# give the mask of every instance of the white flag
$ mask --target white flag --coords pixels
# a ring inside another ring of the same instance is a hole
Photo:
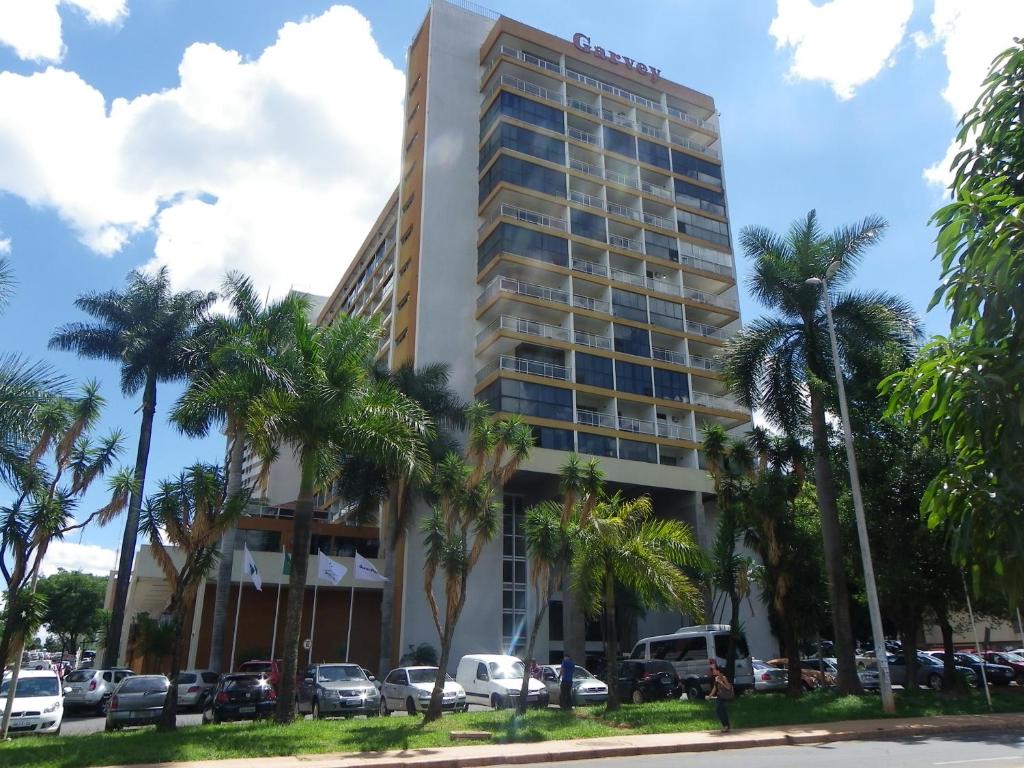
[[[318,578],[323,579],[337,585],[341,582],[347,572],[347,568],[326,556],[323,552],[318,550]]]
[[[356,552],[355,557],[355,579],[360,581],[381,582],[389,581],[366,559]]]
[[[252,556],[246,544],[244,546],[244,567],[257,591],[262,591],[262,579]]]

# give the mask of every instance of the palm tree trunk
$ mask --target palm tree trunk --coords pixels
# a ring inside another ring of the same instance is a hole
[[[915,618],[908,614],[902,634],[902,648],[906,672],[906,678],[904,684],[904,690],[914,690],[918,689],[917,675],[918,665],[916,653],[917,627]]]
[[[131,495],[121,545],[114,599],[104,654],[103,667],[109,669],[117,666],[125,615],[128,589],[132,571],[148,462],[156,404],[156,378],[154,374],[148,374],[143,394],[142,417],[134,474],[136,486]]]
[[[217,673],[222,672],[225,633],[229,604],[237,526],[233,524],[225,529],[221,539],[213,618],[208,668]],[[232,439],[228,465],[227,498],[232,498],[241,491],[242,471],[246,432],[243,426],[237,425],[229,429]],[[201,584],[199,589],[205,589],[205,584]],[[235,419],[228,419],[230,424]]]
[[[783,633],[788,674],[788,687],[787,694],[792,697],[799,697],[803,691],[801,672],[801,662],[799,648],[799,639],[795,612],[787,599],[783,598],[781,610],[777,609],[776,616]]]
[[[948,694],[961,693],[965,690],[957,674],[954,656],[955,651],[954,642],[954,631],[947,614],[944,610],[938,617],[938,621],[942,636],[943,644],[943,691]]]
[[[384,575],[387,580],[383,586],[381,600],[380,656],[377,675],[382,679],[393,667],[392,658],[392,626],[394,611],[396,585],[395,584],[397,545],[400,534],[395,528],[397,521],[400,487],[399,483],[393,482],[389,490],[387,508],[379,530],[380,554],[384,561]]]
[[[280,723],[291,723],[295,716],[295,687],[299,644],[301,628],[300,624],[310,555],[316,473],[316,464],[314,452],[303,449],[300,453],[300,482],[293,525],[292,562],[286,606],[286,618],[282,657],[283,661],[275,715],[275,720]]]
[[[605,589],[605,647],[606,651],[608,694],[607,711],[618,710],[620,703],[618,685],[618,642],[615,603],[614,578],[610,564],[606,564]]]
[[[739,627],[741,599],[735,591],[730,591],[731,608],[730,619],[730,630],[727,648],[728,656],[726,660],[726,674],[730,681],[735,681],[735,670],[737,639],[739,632]]]
[[[844,565],[844,555],[836,497],[836,489],[829,458],[827,432],[824,403],[821,394],[812,386],[810,392],[812,428],[815,465],[815,483],[820,515],[825,563],[828,580],[836,656],[839,674],[838,687],[840,694],[857,694],[862,692],[857,673],[851,621],[850,617],[848,588]]]
[[[539,596],[539,604],[533,619],[524,658],[525,670],[516,711],[519,716],[526,713],[529,691],[529,681],[531,677],[531,671],[534,660],[535,645],[539,629],[548,608],[549,598],[551,587],[549,582],[546,594]]]
[[[172,602],[176,606],[174,612],[174,620],[175,636],[172,644],[170,664],[170,676],[171,682],[158,725],[156,730],[164,732],[176,730],[176,717],[178,697],[178,686],[176,681],[180,672],[180,651],[184,621],[183,595],[178,594]]]
[[[446,672],[450,657],[454,628],[453,624],[447,623],[441,638],[441,646],[438,664],[438,671],[432,691],[430,703],[424,718],[424,724],[442,718],[443,693]]]

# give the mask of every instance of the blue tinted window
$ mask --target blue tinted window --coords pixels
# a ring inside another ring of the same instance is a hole
[[[689,402],[689,387],[688,376],[683,373],[654,368],[655,396],[659,398],[681,402]]]
[[[725,197],[723,193],[710,190],[677,178],[674,182],[676,199],[679,203],[724,216],[726,214]]]
[[[496,412],[514,413],[566,421],[572,421],[572,394],[569,390],[532,383],[500,378],[481,393],[477,398],[487,403]]]
[[[670,153],[668,148],[656,143],[642,139],[638,139],[639,156],[639,160],[668,170],[671,168],[670,163]]]
[[[530,430],[533,431],[535,446],[554,450],[569,451],[574,451],[573,436],[573,431],[557,429],[532,425]]]
[[[622,361],[615,361],[616,390],[647,396],[653,396],[653,390],[650,367]]]
[[[502,123],[492,134],[480,151],[479,169],[483,168],[500,146],[506,148],[564,165],[565,161],[565,146],[563,141],[542,135],[518,126]]]
[[[614,389],[613,370],[612,360],[584,353],[577,352],[575,356],[576,374],[576,382],[582,384],[610,389]]]
[[[672,150],[672,165],[675,173],[695,178],[712,177],[712,181],[716,180],[720,183],[722,176],[721,167],[714,163],[694,157],[683,152]]]
[[[568,242],[563,238],[502,222],[481,245],[478,250],[478,270],[482,270],[498,253],[505,252],[562,266],[568,266]]]
[[[679,255],[678,240],[674,237],[670,237],[657,233],[649,231],[645,231],[644,236],[645,240],[646,252],[648,255],[658,257],[679,263]]]
[[[613,315],[642,322],[647,322],[646,297],[629,291],[613,288],[612,295]]]
[[[662,327],[680,330],[684,329],[683,311],[681,305],[676,303],[654,298],[650,298],[650,311],[651,323]]]
[[[702,239],[728,247],[730,243],[728,228],[728,224],[679,209],[677,213],[677,227],[679,231],[693,237]]]
[[[566,197],[564,173],[503,154],[479,180],[479,201],[483,201],[498,183],[505,182],[535,190],[553,196]]]
[[[500,115],[505,115],[559,133],[564,133],[564,113],[560,110],[518,95],[503,91],[488,110],[481,122],[481,138],[485,135],[494,121]]]
[[[616,351],[643,357],[651,357],[651,350],[648,330],[616,324],[614,328],[614,346]]]
[[[582,432],[577,432],[578,444],[578,453],[596,456],[611,457],[616,457],[616,442],[614,438]]]
[[[604,125],[603,129],[604,135],[604,145],[606,149],[636,159],[636,146],[634,138],[630,135]]]
[[[587,238],[603,242],[607,242],[605,221],[602,217],[582,211],[573,208],[570,213],[571,221],[571,229],[574,234]]]
[[[648,462],[649,463],[657,463],[657,450],[655,444],[622,439],[619,442],[619,458],[628,460]]]

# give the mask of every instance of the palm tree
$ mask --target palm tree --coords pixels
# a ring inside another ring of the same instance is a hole
[[[232,527],[245,505],[246,495],[227,491],[223,470],[215,466],[198,463],[186,469],[176,479],[160,483],[157,493],[148,499],[141,518],[141,531],[148,537],[154,558],[170,584],[171,596],[166,612],[175,640],[171,648],[170,678],[175,681],[180,671],[180,650],[187,617],[194,608],[197,592],[218,560],[218,542],[227,529]],[[178,686],[172,684],[164,704],[158,731],[175,730]],[[172,557],[168,547],[174,547],[183,558],[179,566]]]
[[[749,289],[773,315],[756,319],[726,343],[725,370],[727,384],[745,406],[760,410],[773,425],[792,437],[802,436],[810,426],[815,460],[815,477],[839,671],[840,691],[859,692],[842,543],[836,499],[836,486],[830,462],[826,414],[834,398],[831,350],[819,287],[806,281],[831,273],[829,287],[838,291],[850,281],[866,249],[877,241],[888,224],[880,217],[870,216],[859,223],[824,234],[812,209],[805,219],[795,222],[783,238],[762,227],[746,227],[740,235],[745,254],[755,260]],[[908,357],[921,333],[914,313],[905,301],[881,292],[860,293],[838,292],[833,301],[833,315],[842,361],[849,373],[871,368],[879,351],[891,345]]]
[[[120,648],[128,589],[133,563],[156,405],[158,383],[183,379],[190,373],[187,350],[200,322],[216,299],[216,294],[196,291],[173,292],[166,267],[153,274],[133,270],[125,290],[81,295],[74,304],[95,319],[95,323],[70,323],[59,329],[50,339],[50,348],[76,352],[83,357],[111,360],[120,365],[122,394],[132,396],[142,389],[142,416],[134,472],[134,483],[122,538],[114,600],[103,663],[106,668],[116,666]]]
[[[243,459],[252,404],[271,387],[289,387],[286,373],[281,369],[283,356],[297,317],[308,312],[308,300],[293,293],[281,301],[262,302],[249,277],[231,271],[225,278],[222,294],[231,308],[231,314],[216,316],[203,324],[189,348],[196,372],[173,410],[172,419],[184,433],[193,436],[206,435],[212,427],[223,425],[229,441],[227,492],[230,498],[241,493]],[[222,663],[236,534],[235,525],[225,528],[221,543],[208,668],[220,672]]]
[[[609,686],[608,710],[619,708],[618,679],[618,647],[615,590],[617,584],[634,593],[642,606],[669,608],[698,617],[703,615],[699,588],[683,573],[683,568],[700,567],[703,558],[688,526],[679,521],[654,518],[651,499],[647,495],[628,500],[618,492],[596,504],[586,524],[576,532],[571,564],[572,588],[591,616],[603,614],[603,634]]]
[[[535,613],[531,620],[524,660],[528,670],[532,667],[536,639],[554,591],[562,586],[571,560],[572,542],[575,531],[582,525],[586,525],[603,488],[603,473],[596,458],[583,463],[577,454],[571,454],[560,472],[559,483],[563,498],[561,502],[546,501],[527,509],[524,531],[527,554],[530,564],[530,581],[534,584],[535,598]],[[527,706],[529,675],[524,675],[517,707],[517,714],[524,714]]]
[[[5,309],[13,293],[16,282],[8,258],[0,258],[0,311]]]
[[[295,319],[285,363],[291,387],[270,389],[253,404],[250,414],[250,440],[259,454],[268,457],[282,444],[293,447],[299,460],[300,480],[294,514],[293,553],[286,609],[282,678],[276,714],[278,722],[290,722],[294,717],[294,689],[300,630],[300,617],[308,570],[315,494],[328,486],[339,456],[367,456],[393,470],[413,475],[428,465],[424,444],[432,431],[430,421],[421,408],[386,382],[373,379],[372,368],[381,328],[375,321],[341,315],[330,327],[315,327],[302,315]]]
[[[469,437],[466,458],[453,451],[436,465],[433,489],[437,502],[422,526],[425,542],[424,589],[440,644],[438,671],[425,721],[429,722],[440,718],[445,676],[455,631],[466,600],[468,579],[484,548],[501,531],[501,491],[529,455],[534,440],[529,427],[518,415],[493,420],[489,408],[481,402],[475,402],[466,409]],[[443,615],[434,592],[438,574],[441,578],[444,606]]]

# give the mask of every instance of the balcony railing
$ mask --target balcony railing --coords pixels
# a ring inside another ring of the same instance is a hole
[[[542,59],[526,52],[502,45],[499,49],[498,52],[487,64],[485,71],[488,72],[495,66],[500,59],[500,55],[505,55],[546,70],[561,74],[562,69],[558,64]]]
[[[607,266],[587,260],[573,257],[571,261],[571,269],[588,274],[605,277],[610,273]]]
[[[476,379],[478,384],[496,371],[501,370],[565,381],[571,380],[571,370],[567,367],[546,362],[505,355],[501,355],[486,365],[477,372]]]
[[[682,295],[687,298],[707,304],[733,310],[737,310],[737,305],[736,301],[726,296],[709,293],[690,288],[684,288]]]
[[[661,361],[683,366],[688,365],[688,359],[686,354],[684,353],[657,347],[652,347],[652,358]]]
[[[571,157],[569,159],[569,167],[585,174],[599,178],[604,178],[604,175],[599,167]]]
[[[677,137],[670,134],[669,141],[674,144],[706,155],[717,159],[721,156],[718,151],[687,139]]]
[[[611,310],[609,302],[583,295],[574,293],[572,296],[572,304],[576,307],[602,313],[609,314]]]
[[[676,231],[676,224],[672,220],[652,214],[644,213],[643,218],[644,223],[652,226],[656,226],[665,229]]]
[[[686,321],[686,331],[700,336],[709,337],[720,339],[728,339],[729,333],[723,329],[693,321]]]
[[[670,439],[683,440],[693,440],[693,432],[688,427],[626,416],[614,416],[596,411],[577,408],[575,415],[575,421],[579,424],[604,428],[632,434],[638,434],[663,437]]]
[[[604,178],[615,183],[633,188],[639,188],[639,182],[631,176],[615,171],[608,169],[606,169],[604,173]]]
[[[670,200],[674,199],[672,191],[664,187],[646,182],[641,182],[641,189],[645,192],[663,199]]]
[[[567,133],[569,137],[579,141],[597,146],[600,145],[600,140],[597,135],[571,126],[568,126]]]
[[[694,404],[716,409],[743,412],[747,410],[741,406],[733,399],[717,395],[707,393],[692,391],[690,394],[690,401]]]
[[[483,98],[484,104],[488,101],[493,93],[502,86],[508,87],[561,105],[565,102],[561,95],[543,87],[508,74],[503,74],[486,91]]]
[[[575,413],[575,419],[576,423],[582,424],[590,426],[602,427],[610,429],[617,429],[616,418],[613,416],[595,411],[581,409],[577,409]]]
[[[547,301],[568,305],[570,301],[570,295],[567,291],[538,284],[521,281],[515,278],[499,276],[490,282],[478,298],[477,307],[481,307],[499,293],[507,293],[541,299]]]
[[[574,340],[576,344],[601,349],[612,350],[612,339],[608,337],[583,331],[577,331],[574,331]]]
[[[484,230],[494,221],[499,218],[508,218],[562,231],[568,231],[568,226],[566,220],[518,207],[508,203],[502,203],[500,207],[490,216],[480,228],[480,232]]]
[[[681,194],[676,194],[675,199],[677,203],[706,212],[725,217],[726,213],[725,206],[700,199],[692,196]]]
[[[599,112],[597,108],[579,100],[575,99],[570,99],[567,104],[570,107],[574,109],[597,117],[599,116]]]
[[[479,333],[476,339],[478,345],[491,335],[501,330],[515,333],[568,342],[570,338],[570,333],[568,329],[551,325],[541,322],[508,315],[502,315]]]
[[[573,190],[569,190],[569,200],[585,206],[601,210],[605,210],[605,204],[600,198]]]
[[[643,247],[640,241],[617,235],[609,234],[609,244],[618,247],[640,253],[643,253]]]
[[[723,364],[719,360],[691,354],[689,357],[689,367],[712,371],[719,371],[723,370]]]
[[[677,440],[685,440],[694,441],[694,432],[690,427],[676,424],[668,423],[663,420],[657,420],[657,433],[659,437]]]
[[[641,215],[638,211],[623,205],[609,201],[607,203],[607,210],[611,213],[638,221],[641,221]]]

